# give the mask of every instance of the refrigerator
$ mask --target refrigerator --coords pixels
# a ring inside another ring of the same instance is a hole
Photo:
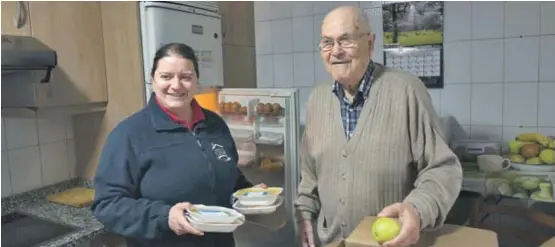
[[[222,18],[216,1],[197,1],[193,2],[175,1],[166,1],[162,2],[148,1],[140,1],[139,6],[140,10],[141,36],[143,47],[143,58],[145,78],[145,94],[147,102],[152,92],[150,81],[150,73],[156,51],[165,44],[175,42],[184,43],[192,47],[195,51],[198,60],[200,77],[198,82],[204,87],[208,87],[223,86],[223,56],[222,33]]]
[[[300,130],[299,121],[299,94],[298,89],[277,89],[271,88],[243,89],[237,88],[227,89],[223,88],[219,93],[218,98],[220,115],[226,122],[229,127],[239,153],[238,167],[249,180],[255,184],[264,183],[272,187],[283,187],[283,203],[271,216],[262,216],[271,221],[267,224],[262,224],[258,221],[250,221],[248,215],[246,223],[235,231],[236,247],[298,247],[300,242],[297,234],[293,203],[295,199],[300,176],[299,159]]]

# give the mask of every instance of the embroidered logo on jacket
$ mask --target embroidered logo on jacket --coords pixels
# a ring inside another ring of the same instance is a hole
[[[229,157],[224,148],[222,145],[215,143],[211,143],[212,149],[212,150],[217,158],[217,159],[222,161],[227,162],[231,161],[231,157]]]

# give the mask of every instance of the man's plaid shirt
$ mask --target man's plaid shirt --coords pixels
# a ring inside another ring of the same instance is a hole
[[[352,103],[345,97],[345,93],[341,85],[336,81],[333,85],[333,93],[339,98],[341,109],[341,115],[344,129],[346,137],[350,139],[354,131],[359,117],[364,104],[368,98],[371,85],[372,75],[374,67],[373,63],[371,60],[368,68],[363,77],[357,91]]]

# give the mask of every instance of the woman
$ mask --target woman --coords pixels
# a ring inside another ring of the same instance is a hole
[[[229,130],[225,122],[216,114],[200,107],[193,97],[198,84],[199,71],[197,59],[192,48],[184,44],[172,43],[162,47],[156,52],[151,73],[153,95],[145,108],[124,120],[109,134],[101,155],[96,175],[94,179],[95,197],[92,210],[96,218],[110,231],[126,237],[128,246],[199,247],[234,247],[233,234],[211,233],[203,233],[193,228],[184,216],[185,210],[193,204],[212,205],[230,207],[230,197],[234,191],[252,186],[237,168],[238,154]]]

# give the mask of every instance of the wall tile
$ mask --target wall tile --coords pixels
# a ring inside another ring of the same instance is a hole
[[[292,3],[292,15],[293,17],[312,16],[313,12],[313,2],[309,1],[297,1]]]
[[[324,63],[321,56],[319,52],[315,52],[314,54],[315,68],[315,84],[322,83],[327,83],[331,81],[332,79],[331,75],[329,74],[325,68]]]
[[[475,1],[471,2],[471,10],[472,16],[471,20],[472,24],[472,39],[479,39],[500,38],[504,37],[504,2],[482,2]]]
[[[555,127],[539,127],[538,130],[538,132],[548,136],[555,136]]]
[[[503,83],[493,83],[491,84],[484,84],[472,85],[471,106],[471,125],[497,125],[501,126],[503,123]]]
[[[471,41],[465,41],[463,42],[455,42],[445,43],[444,50],[444,63],[445,83],[469,83],[471,80]]]
[[[526,126],[528,127],[537,126],[538,112],[538,83],[504,83],[504,93],[503,122],[505,126]]]
[[[66,140],[66,119],[62,116],[50,116],[46,117],[37,118],[39,139],[39,144],[49,143],[58,141],[62,140]]]
[[[551,35],[549,36],[542,36],[540,39],[540,50],[539,54],[540,58],[539,67],[539,81],[555,81],[555,35]]]
[[[552,14],[555,13],[555,2],[549,1],[544,1],[546,2],[541,2],[541,18],[540,22],[541,26],[540,30],[541,34],[555,34],[555,25],[552,24],[555,23],[555,15]]]
[[[471,133],[470,137],[473,139],[483,140],[500,141],[503,139],[503,133],[502,135],[503,127],[501,126],[490,126],[472,125],[471,128]]]
[[[315,64],[313,52],[306,52],[304,53],[296,53],[293,55],[294,77],[294,86],[298,87],[309,86],[313,86],[315,82],[315,72],[314,74]]]
[[[8,156],[7,152],[2,152],[1,155],[1,184],[1,197],[3,198],[11,195],[12,192],[11,185],[10,170]]]
[[[263,21],[261,22],[256,22],[255,25],[255,38],[256,50],[256,54],[272,54],[273,52],[272,28],[272,22],[268,21]]]
[[[67,142],[65,140],[46,144],[41,146],[40,150],[40,154],[42,167],[42,178],[44,185],[49,185],[64,181],[69,179],[70,169],[68,159]]]
[[[37,121],[35,117],[35,113],[31,111],[17,109],[13,111],[2,110],[2,117],[5,121],[6,141],[8,150],[31,146],[38,145]],[[10,117],[5,117],[4,112],[9,113]],[[17,116],[11,117],[11,113]]]
[[[503,39],[495,39],[493,40],[488,40],[472,41],[472,78],[472,82],[499,82],[503,81]]]
[[[73,139],[74,137],[73,119],[73,117],[72,116],[68,116],[66,117],[65,117],[66,135],[67,139]]]
[[[529,81],[534,82],[538,82],[539,44],[539,37],[525,37],[523,38],[517,38],[505,39],[504,49],[505,47],[504,70],[504,78],[506,82],[525,82]]]
[[[539,87],[538,110],[538,126],[551,127],[555,127],[555,112],[554,108],[555,104],[555,81],[553,82],[543,82],[539,83]]]
[[[471,2],[461,2],[454,1],[450,2],[444,2],[444,17],[444,39],[446,42],[453,41],[469,40],[471,37],[471,25],[472,21]]]
[[[71,178],[75,178],[76,176],[77,171],[76,170],[77,168],[75,152],[75,142],[72,140],[68,140],[67,143],[67,155],[69,171],[69,177]]]
[[[540,3],[531,1],[516,1],[512,2],[505,2],[505,37],[514,37],[534,35],[538,35],[540,32]]]
[[[316,15],[314,16],[313,17],[313,35],[314,37],[313,44],[315,44],[314,49],[313,47],[314,51],[318,51],[319,48],[318,48],[317,44],[320,42],[321,38],[321,26],[325,15]]]
[[[293,2],[281,1],[270,2],[272,17],[272,19],[282,19],[291,18],[292,16],[292,8]]]
[[[6,139],[5,122],[3,117],[1,120],[1,150],[3,151],[8,149],[7,146]]]
[[[280,53],[291,53],[293,50],[292,23],[292,19],[284,19],[282,20],[273,20],[271,30],[272,30],[273,50],[273,54]]]
[[[261,88],[272,87],[273,87],[274,83],[274,62],[273,55],[258,55],[257,58],[257,87]]]
[[[271,2],[267,1],[256,1],[255,3],[254,1],[255,20],[257,21],[270,20],[272,17],[272,9]]]
[[[313,16],[307,16],[303,17],[293,18],[293,52],[308,52],[313,51],[316,44],[312,41],[314,41],[313,26]]]
[[[12,191],[13,194],[17,194],[41,187],[42,183],[41,173],[42,173],[39,150],[39,146],[32,146],[8,151],[8,156],[10,168],[10,172]]]
[[[438,115],[441,115],[442,94],[442,90],[440,89],[429,89],[428,91],[430,95],[431,100],[435,110]]]
[[[442,105],[441,103],[442,116],[453,116],[459,125],[470,125],[470,99],[471,95],[470,84],[454,84],[452,85],[445,85],[442,94]]]
[[[294,86],[293,58],[293,54],[278,54],[274,56],[274,87],[290,87]]]

